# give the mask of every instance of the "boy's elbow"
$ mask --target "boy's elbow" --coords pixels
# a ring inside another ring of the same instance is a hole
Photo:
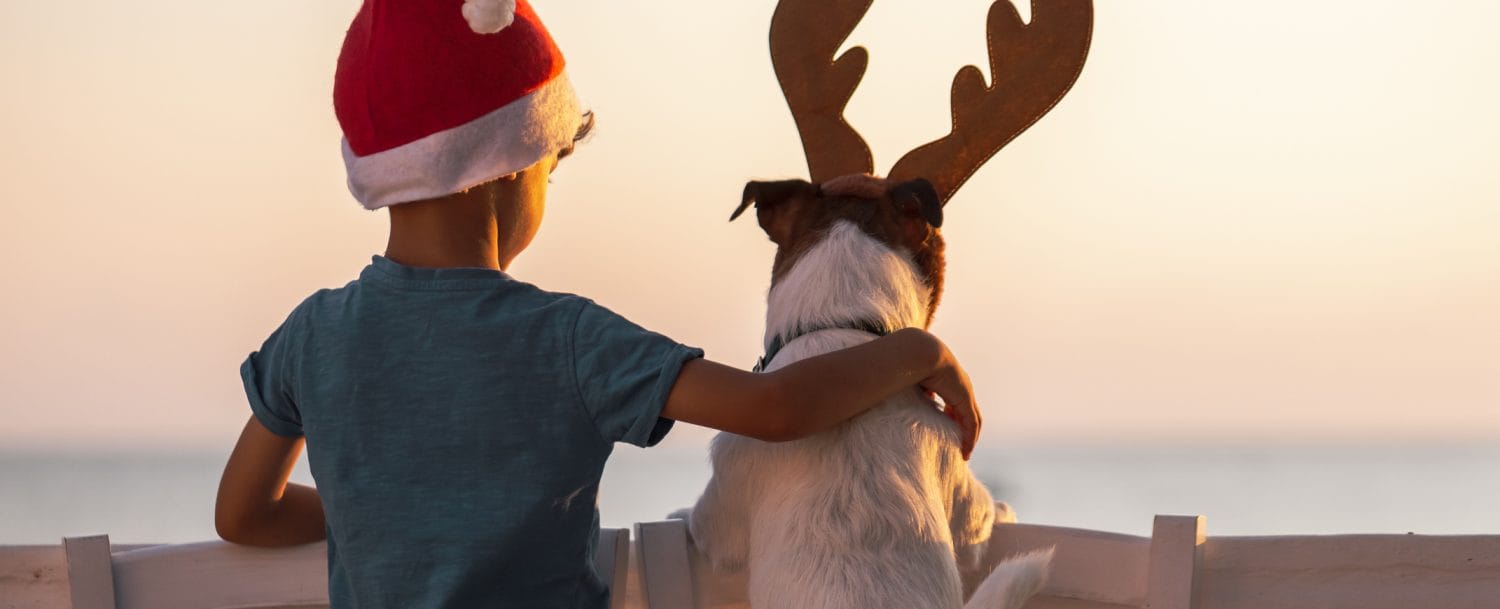
[[[216,515],[215,522],[215,528],[216,532],[221,539],[227,542],[239,544],[244,544],[246,539],[243,524],[238,521],[226,518],[222,515]]]
[[[241,509],[236,509],[221,504],[216,506],[214,522],[216,532],[223,541],[244,545],[254,545],[256,527],[254,520],[248,513]]]

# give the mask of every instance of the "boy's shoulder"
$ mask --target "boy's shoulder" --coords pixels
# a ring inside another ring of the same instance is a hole
[[[321,288],[311,293],[293,308],[287,319],[288,324],[341,318],[356,311],[372,308],[421,306],[422,301],[450,303],[455,300],[485,302],[492,311],[497,308],[520,314],[544,314],[574,317],[589,309],[605,309],[590,298],[573,293],[548,290],[497,271],[487,276],[479,269],[448,269],[415,276],[401,276],[382,271],[381,263],[391,264],[378,256],[358,277],[339,287]],[[397,270],[410,270],[408,266]]]
[[[585,296],[566,292],[550,291],[500,272],[477,269],[418,269],[397,266],[379,257],[356,278],[342,286],[315,290],[292,309],[276,332],[298,342],[317,340],[318,344],[341,344],[378,336],[426,335],[435,323],[448,328],[468,328],[473,337],[492,329],[514,334],[516,328],[526,328],[525,333],[534,340],[560,340],[575,345],[581,336],[586,346],[611,337],[620,341],[652,340],[658,335]]]

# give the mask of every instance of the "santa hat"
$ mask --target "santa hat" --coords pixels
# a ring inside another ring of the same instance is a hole
[[[564,72],[563,56],[526,0],[447,0],[364,0],[347,34],[337,65],[334,90],[334,107],[344,133],[343,152],[351,194],[368,210],[455,193],[526,168],[571,144],[582,121],[579,105]]]

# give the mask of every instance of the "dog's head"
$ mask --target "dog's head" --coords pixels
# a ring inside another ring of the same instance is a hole
[[[1092,0],[1052,0],[1032,3],[1030,20],[1023,21],[1011,2],[994,2],[985,22],[990,80],[975,65],[959,69],[951,84],[951,130],[946,135],[906,152],[889,171],[890,182],[867,177],[875,171],[871,149],[842,114],[869,65],[869,52],[861,45],[845,49],[845,42],[871,6],[872,0],[780,0],[771,20],[770,39],[772,64],[801,138],[812,181],[750,182],[736,216],[755,203],[761,226],[779,247],[773,272],[773,282],[782,277],[838,221],[848,221],[895,251],[907,252],[931,291],[927,319],[936,307],[942,287],[943,243],[939,232],[944,205],[983,163],[1057,104],[1075,82],[1088,55],[1093,21]],[[856,193],[837,187],[848,178],[882,185]]]
[[[773,284],[786,274],[802,256],[816,245],[837,221],[848,222],[894,251],[906,254],[915,266],[923,283],[931,290],[927,313],[929,323],[941,296],[944,265],[944,244],[940,230],[943,219],[943,206],[931,183],[921,178],[903,182],[889,182],[853,175],[858,184],[815,184],[802,180],[756,181],[746,184],[740,205],[731,217],[732,221],[754,204],[760,226],[778,247],[773,268]]]

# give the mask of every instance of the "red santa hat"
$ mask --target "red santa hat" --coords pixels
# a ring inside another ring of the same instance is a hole
[[[334,90],[334,107],[344,134],[342,149],[351,193],[368,210],[455,193],[526,168],[571,144],[582,121],[579,105],[564,72],[563,56],[526,0],[473,0],[441,2],[430,0],[364,0],[347,34],[337,65]]]

